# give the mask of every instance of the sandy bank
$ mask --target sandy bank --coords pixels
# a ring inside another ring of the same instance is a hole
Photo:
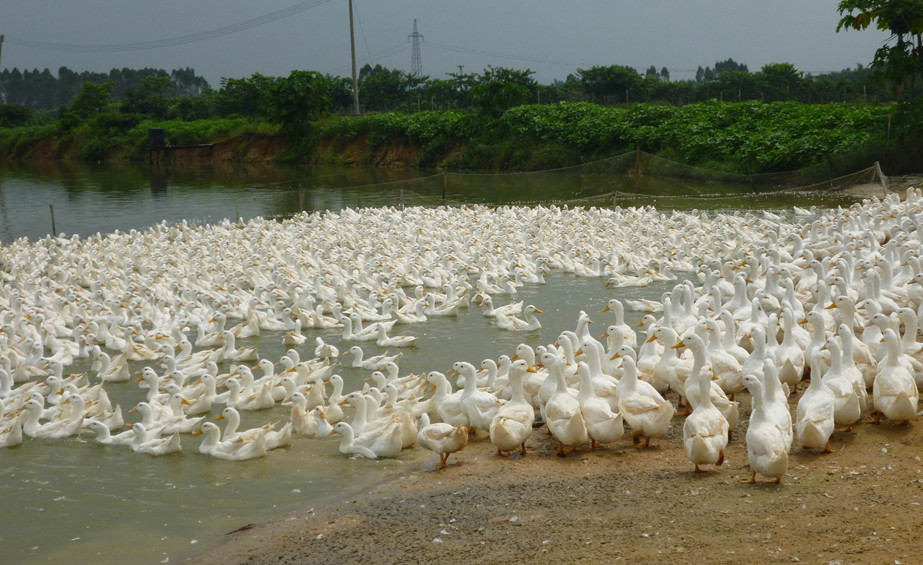
[[[542,428],[533,433],[527,457],[498,458],[486,439],[451,457],[449,469],[435,472],[434,465],[395,479],[363,497],[351,498],[333,506],[294,514],[232,534],[192,561],[199,564],[451,562],[455,563],[609,563],[613,562],[730,563],[802,562],[911,563],[919,553],[918,525],[923,501],[922,426],[918,423],[906,427],[859,425],[850,433],[836,432],[832,438],[836,453],[824,455],[793,449],[788,474],[781,485],[742,485],[738,481],[749,477],[744,437],[749,413],[749,395],[741,395],[741,417],[724,466],[708,473],[692,474],[681,444],[681,419],[676,416],[670,434],[648,449],[632,448],[626,435],[620,443],[596,451],[580,450],[562,459],[554,455],[556,445]]]

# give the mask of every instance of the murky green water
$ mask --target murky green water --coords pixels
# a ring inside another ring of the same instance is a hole
[[[213,222],[225,218],[284,217],[300,210],[337,210],[347,207],[460,204],[554,203],[587,206],[637,206],[648,205],[681,210],[696,209],[783,208],[794,204],[802,206],[850,204],[854,199],[841,193],[759,194],[752,187],[712,185],[700,182],[646,178],[636,181],[622,175],[578,172],[446,175],[408,170],[319,167],[264,167],[230,166],[175,170],[167,167],[103,166],[53,163],[28,167],[0,166],[0,242],[8,242],[19,237],[40,238],[52,233],[52,206],[56,233],[87,235],[118,230],[143,229],[161,221]]]
[[[432,462],[437,457],[417,449],[405,451],[399,459],[386,461],[348,460],[338,453],[336,441],[298,438],[292,447],[271,452],[267,458],[243,463],[223,462],[197,453],[199,438],[183,437],[183,454],[155,458],[134,453],[128,448],[98,446],[88,438],[53,441],[31,440],[16,448],[0,450],[0,563],[139,563],[178,562],[237,527],[355,493],[357,497],[368,485]],[[339,209],[348,206],[435,204],[459,202],[571,201],[610,193],[615,179],[572,175],[503,177],[485,176],[416,179],[416,171],[336,169],[230,169],[185,171],[51,166],[46,169],[0,169],[0,240],[7,242],[19,237],[41,238],[51,232],[50,205],[54,206],[56,231],[86,235],[101,231],[141,229],[165,220],[206,222],[224,218],[286,215],[298,210]],[[604,279],[590,279],[555,273],[544,286],[527,286],[517,297],[544,310],[542,330],[525,335],[499,330],[476,307],[456,318],[432,319],[424,326],[402,326],[401,333],[419,336],[418,348],[406,352],[401,364],[402,374],[447,369],[458,359],[478,364],[483,359],[511,353],[520,341],[535,345],[552,343],[561,331],[574,328],[579,310],[590,312],[598,335],[612,319],[600,312],[608,298],[658,297],[675,283],[664,283],[642,289],[605,290]],[[663,206],[691,208],[780,207],[784,201],[749,198],[656,202]],[[276,361],[284,352],[281,334],[264,332],[259,339],[245,340],[244,345],[258,345],[261,356]],[[135,383],[107,384],[110,397],[126,410],[144,398]],[[313,337],[319,335],[344,350],[349,347],[334,330],[307,330],[308,343],[297,348],[304,359],[313,356]],[[244,426],[287,418],[287,410],[279,406],[270,413],[244,414]],[[360,387],[368,372],[337,366],[349,390]],[[840,199],[819,201],[816,197],[796,200],[799,205],[849,203]],[[667,184],[661,194],[692,190],[677,184]],[[336,188],[383,182],[394,183],[374,188]],[[381,350],[368,342],[362,346],[371,354]],[[86,366],[74,365],[67,372],[86,371]],[[655,186],[634,187],[652,193]],[[640,316],[629,314],[629,322],[636,322]]]

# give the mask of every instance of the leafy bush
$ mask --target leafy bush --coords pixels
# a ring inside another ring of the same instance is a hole
[[[6,128],[22,126],[27,124],[32,120],[34,113],[30,108],[17,104],[4,104],[0,106],[0,128]]]

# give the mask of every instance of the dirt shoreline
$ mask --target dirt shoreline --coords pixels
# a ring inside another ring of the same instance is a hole
[[[788,473],[781,484],[740,485],[749,475],[744,437],[749,415],[749,396],[741,395],[741,416],[723,468],[695,475],[681,445],[681,418],[675,417],[670,433],[647,449],[631,447],[627,433],[619,443],[591,452],[587,447],[562,458],[555,456],[556,445],[542,428],[533,432],[527,457],[499,458],[487,439],[477,440],[451,458],[447,470],[435,471],[438,456],[429,457],[424,469],[402,474],[361,496],[351,496],[335,505],[299,511],[230,535],[191,560],[195,564],[378,563],[441,561],[455,563],[564,562],[568,563],[655,562],[688,563],[765,563],[769,562],[842,563],[909,563],[918,558],[921,543],[917,531],[923,504],[923,426],[857,425],[852,432],[835,432],[832,443],[836,453],[823,455],[792,448]]]

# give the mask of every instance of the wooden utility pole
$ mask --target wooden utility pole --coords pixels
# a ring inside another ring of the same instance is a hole
[[[4,35],[2,34],[0,34],[0,54],[2,54],[2,46],[4,39]],[[2,64],[0,64],[0,70],[2,70]]]
[[[353,105],[353,115],[360,115],[356,59],[355,40],[353,17],[353,4],[352,0],[349,0],[349,22],[351,49],[352,75]]]

